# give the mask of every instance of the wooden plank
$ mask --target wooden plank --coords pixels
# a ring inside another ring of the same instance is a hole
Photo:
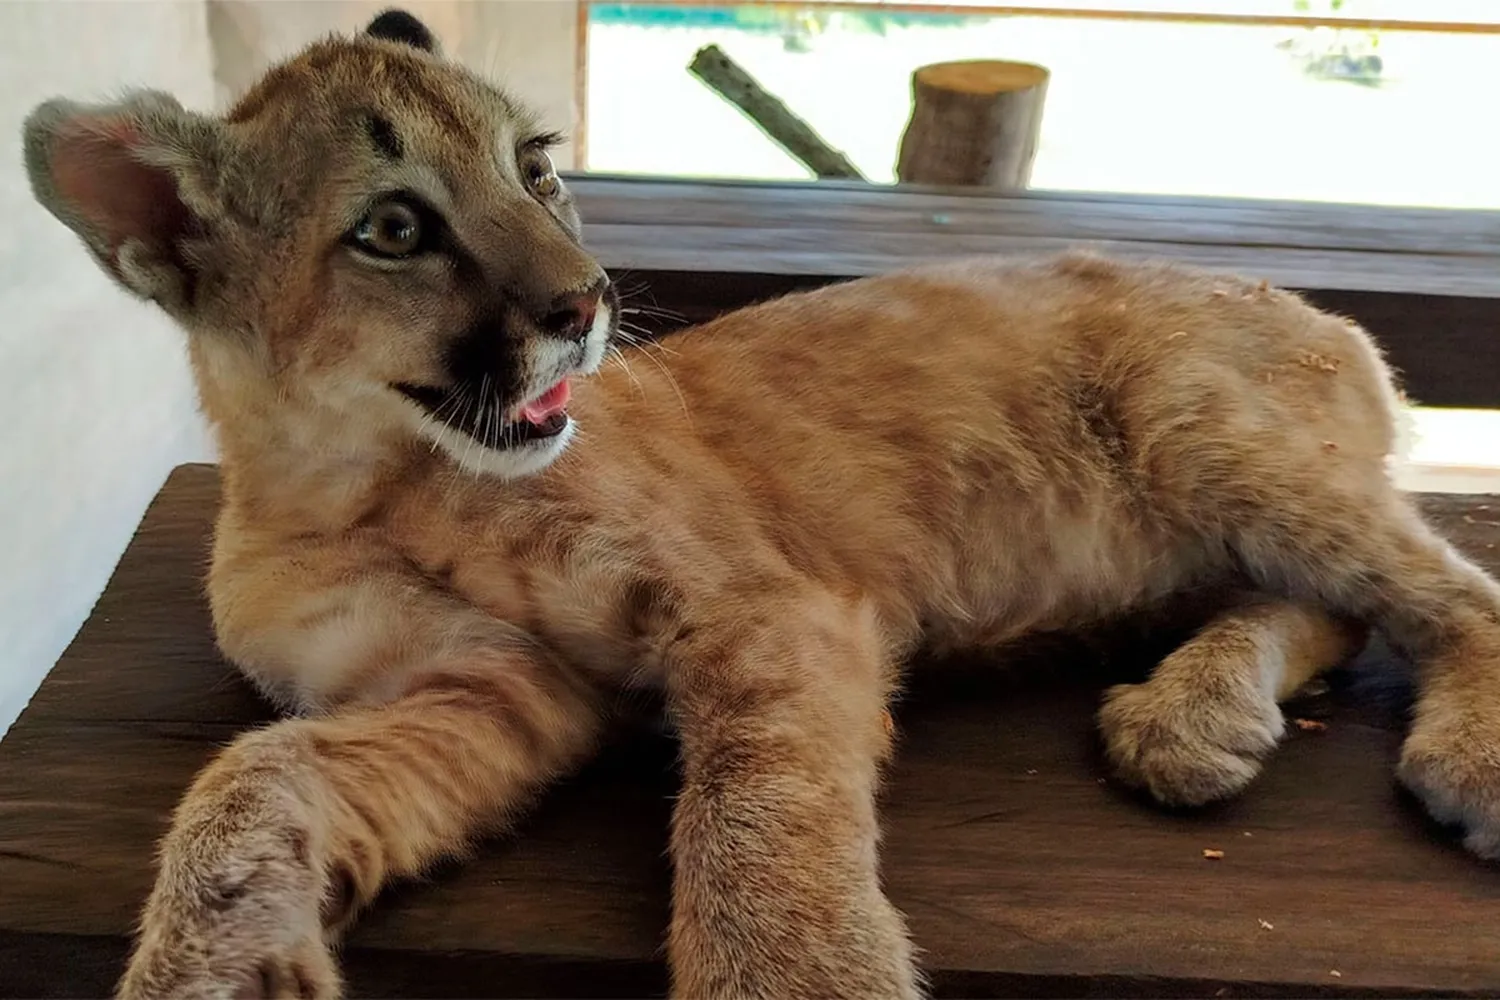
[[[607,268],[653,271],[689,270],[850,277],[881,273],[907,266],[969,256],[1050,254],[1073,248],[1088,248],[1129,258],[1166,259],[1244,275],[1287,287],[1339,291],[1373,291],[1500,299],[1500,257],[1253,247],[1231,244],[1187,243],[1030,236],[1021,237],[974,233],[818,228],[765,228],[689,225],[627,225],[588,223],[585,232],[587,244]]]
[[[1335,678],[1334,690],[1295,709],[1328,722],[1325,733],[1295,733],[1244,798],[1200,814],[1164,814],[1109,784],[1094,746],[1092,712],[1104,669],[1085,661],[1065,670],[1049,655],[1051,681],[1029,671],[958,670],[921,679],[898,712],[902,747],[885,799],[887,884],[910,921],[940,995],[1099,996],[1260,995],[1494,995],[1500,991],[1500,952],[1493,947],[1493,914],[1500,899],[1500,872],[1473,862],[1395,789],[1391,775],[1408,693],[1400,670],[1376,652],[1364,668]],[[190,777],[231,733],[269,717],[214,652],[199,582],[218,490],[215,469],[192,465],[176,471],[151,509],[90,619],[0,749],[0,996],[100,996],[108,992],[125,953],[127,933],[151,881],[151,848]],[[663,990],[660,943],[667,916],[666,827],[675,780],[673,747],[655,736],[628,737],[581,776],[554,791],[516,837],[490,845],[475,861],[390,892],[357,928],[345,955],[354,996],[648,996]],[[1500,570],[1500,498],[1430,497],[1423,501],[1441,529],[1492,570]],[[1226,850],[1220,863],[1201,859],[1206,846]]]
[[[754,182],[626,178],[588,173],[567,178],[587,225],[676,225],[768,229],[830,229],[1187,243],[1196,244],[1500,257],[1500,212],[1423,209],[1241,199],[1035,191],[1007,194],[909,186],[896,187],[834,182]]]

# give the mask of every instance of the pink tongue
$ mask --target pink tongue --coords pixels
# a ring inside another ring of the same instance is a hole
[[[548,419],[566,410],[571,394],[569,382],[565,378],[545,393],[545,394],[522,407],[520,417],[527,422],[538,425],[545,423]]]

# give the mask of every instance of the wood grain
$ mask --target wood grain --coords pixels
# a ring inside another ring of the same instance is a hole
[[[1500,212],[1450,210],[1183,196],[1034,191],[1007,194],[914,186],[891,187],[843,182],[750,182],[614,177],[602,174],[568,174],[568,184],[577,197],[586,224],[637,225],[695,225],[709,227],[775,229],[826,228],[880,232],[911,229],[981,234],[1243,246],[1494,257],[1500,254]],[[1500,297],[1499,276],[1491,291]]]
[[[1040,135],[1050,72],[1037,65],[993,60],[965,60],[920,66],[912,75],[912,111],[898,146],[896,174],[902,184],[972,185],[1019,192],[1028,188]]]
[[[1199,814],[1166,814],[1117,789],[1104,777],[1090,722],[1100,683],[1137,672],[1159,649],[1131,649],[1111,668],[1040,646],[1029,658],[1048,669],[1000,672],[975,663],[929,675],[897,711],[903,746],[886,795],[886,883],[911,922],[940,996],[1493,995],[1500,991],[1500,951],[1495,945],[1500,872],[1472,861],[1395,788],[1391,775],[1409,693],[1402,669],[1376,651],[1296,712],[1327,722],[1326,732],[1295,732],[1243,799]],[[185,784],[219,744],[269,715],[214,651],[200,583],[218,489],[213,467],[182,466],[158,496],[90,618],[0,748],[0,997],[102,997],[120,971],[132,922],[151,881],[151,850]],[[516,837],[490,845],[476,861],[390,892],[355,932],[345,955],[354,996],[651,996],[666,988],[660,948],[667,915],[666,825],[676,780],[673,747],[658,736],[624,736],[588,771],[554,791]],[[1500,570],[1500,498],[1428,497],[1424,502],[1442,530],[1493,570]],[[1203,848],[1224,849],[1223,861],[1204,861]]]

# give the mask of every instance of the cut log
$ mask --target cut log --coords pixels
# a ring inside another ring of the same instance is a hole
[[[747,72],[714,44],[699,50],[690,64],[689,71],[722,97],[737,107],[769,137],[820,178],[864,179],[858,169],[839,151],[828,144],[804,121],[788,109],[782,101],[768,92]]]
[[[902,183],[954,186],[982,186],[1006,191],[1027,188],[1038,144],[1049,71],[1038,65],[1002,61],[978,60],[934,64],[918,68],[912,78],[913,110],[898,151],[897,178]]]

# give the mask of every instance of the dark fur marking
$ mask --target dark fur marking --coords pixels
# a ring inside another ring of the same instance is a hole
[[[1112,398],[1103,387],[1090,381],[1077,386],[1074,398],[1074,404],[1087,435],[1108,461],[1113,470],[1123,476],[1126,472],[1129,456],[1128,443]]]
[[[233,884],[222,882],[208,888],[204,895],[204,901],[210,909],[221,912],[226,911],[233,907],[237,901],[246,895],[247,889],[245,883]]]
[[[272,963],[268,960],[259,966],[257,977],[259,989],[258,997],[268,1000],[277,996],[280,977]]]
[[[389,158],[398,161],[402,159],[404,154],[404,146],[391,121],[383,115],[372,113],[366,120],[367,132],[376,149]]]
[[[297,997],[303,1000],[313,1000],[317,995],[317,990],[311,975],[301,963],[292,965],[292,976]]]
[[[471,113],[469,108],[456,101],[451,94],[444,93],[425,72],[427,68],[416,57],[386,59],[382,65],[387,81],[392,89],[407,98],[418,109],[448,134],[447,139],[475,150],[491,139],[491,130],[483,120]]]
[[[622,608],[623,623],[627,631],[636,638],[649,638],[661,633],[670,632],[675,635],[681,631],[680,616],[681,597],[674,588],[658,579],[642,577],[634,580],[626,587]]]
[[[494,681],[462,673],[446,673],[423,678],[408,691],[408,697],[436,697],[461,709],[476,712],[496,722],[504,723],[506,732],[518,740],[527,759],[534,760],[539,756],[547,738],[539,729],[539,724],[522,700],[505,691]]]
[[[310,853],[307,834],[301,830],[293,830],[288,835],[288,843],[294,859],[300,866],[307,867],[310,863]]]
[[[492,388],[498,390],[503,402],[513,400],[522,388],[521,367],[518,349],[502,308],[490,308],[482,311],[451,343],[445,353],[445,367],[455,382],[467,388],[476,396],[481,385],[487,378]]]
[[[435,39],[432,33],[418,18],[406,11],[392,7],[382,12],[375,17],[366,29],[366,34],[374,38],[408,45],[426,52],[433,52],[436,46]]]

